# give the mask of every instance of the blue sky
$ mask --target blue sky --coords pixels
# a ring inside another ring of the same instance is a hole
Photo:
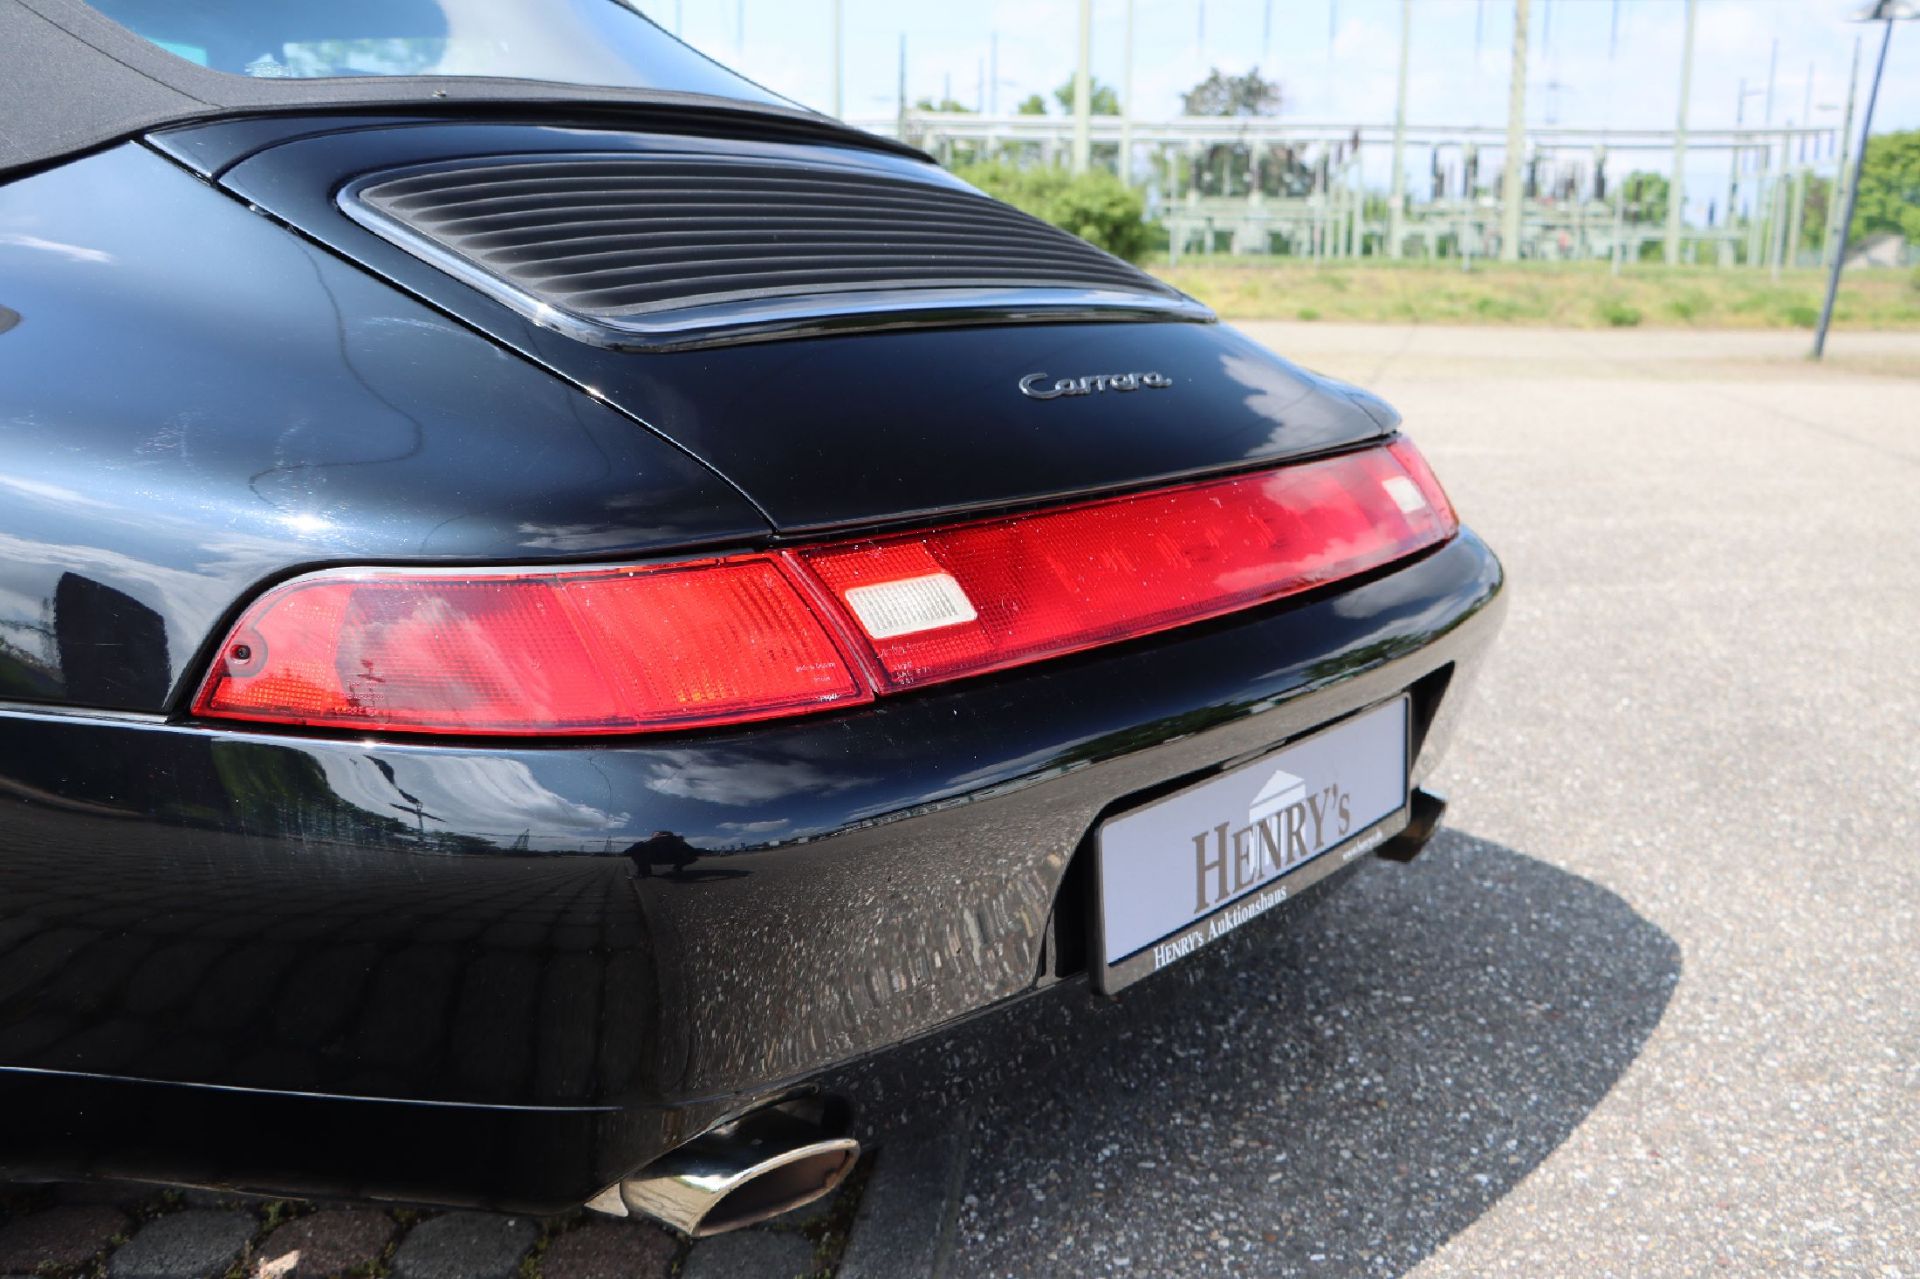
[[[1214,66],[1237,72],[1256,65],[1283,84],[1285,117],[1386,123],[1392,116],[1400,7],[1398,0],[1178,0],[1134,0],[1136,116],[1177,114],[1180,94]],[[1048,93],[1072,71],[1078,0],[845,0],[845,113],[850,119],[888,117],[894,109],[899,35],[907,35],[909,96],[951,95],[974,106],[998,33],[999,105],[1005,112],[1030,92]],[[1855,38],[1861,38],[1861,105],[1880,27],[1848,21],[1864,0],[1699,0],[1690,122],[1703,127],[1733,124],[1743,76],[1748,123],[1763,119],[1770,54],[1778,41],[1772,120],[1803,120],[1839,123]],[[1528,112],[1531,124],[1670,128],[1676,116],[1684,0],[1533,0]],[[830,0],[639,0],[644,11],[691,43],[785,95],[826,110],[831,103]],[[1505,117],[1513,0],[1414,0],[1409,116],[1418,121],[1500,125]],[[1920,127],[1920,21],[1897,24],[1875,130]],[[1120,83],[1125,0],[1093,0],[1095,75]],[[1695,155],[1688,165],[1706,189],[1725,185],[1726,159]],[[1385,185],[1384,156],[1368,164],[1368,179]],[[1647,156],[1638,167],[1665,168],[1665,160]]]

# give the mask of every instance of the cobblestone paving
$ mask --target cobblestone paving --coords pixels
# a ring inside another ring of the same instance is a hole
[[[508,1279],[665,1279],[676,1274],[734,1279],[797,1279],[836,1272],[859,1195],[855,1185],[826,1201],[751,1230],[691,1244],[652,1224],[577,1213],[550,1219],[477,1212],[428,1212],[314,1204],[120,1183],[0,1186],[0,1279]]]

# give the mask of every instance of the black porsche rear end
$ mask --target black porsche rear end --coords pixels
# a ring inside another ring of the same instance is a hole
[[[577,1205],[725,1120],[801,1096],[857,1135],[957,1080],[890,1075],[887,1053],[1034,998],[1086,1000],[1134,981],[1231,927],[1272,928],[1293,895],[1368,852],[1413,853],[1439,808],[1423,790],[1501,611],[1499,563],[1453,516],[1383,403],[1283,362],[1144,275],[982,198],[926,163],[812,120],[630,103],[616,119],[579,107],[321,114],[311,105],[163,130],[0,183],[0,370],[0,1102],[0,1168],[541,1209]],[[765,646],[676,635],[619,657],[710,661],[659,710],[559,716],[560,663],[514,665],[522,631],[482,636],[511,679],[462,710],[459,591],[547,592],[525,616],[577,618],[581,595],[750,566],[844,671],[846,695],[752,701]],[[1116,941],[1121,823],[1242,778],[1216,844],[1169,846],[1190,901],[1164,935]],[[1384,715],[1399,752],[1365,764],[1392,795],[1336,831],[1297,761]],[[1056,578],[959,556],[971,544],[1073,546],[1079,567]],[[349,634],[377,591],[406,591],[423,630]],[[1308,483],[1366,526],[1289,532]],[[980,630],[975,649],[908,652],[901,636]],[[340,612],[272,613],[317,591],[363,592]],[[926,558],[927,572],[843,578],[895,552]],[[1313,554],[1274,568],[1287,537]]]

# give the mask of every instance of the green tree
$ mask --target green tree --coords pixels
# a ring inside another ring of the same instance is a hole
[[[1047,115],[1045,99],[1039,93],[1033,93],[1019,103],[1016,107],[1016,113],[1022,115]]]
[[[1098,169],[1077,176],[1054,166],[1021,167],[998,161],[955,168],[956,174],[985,192],[1074,234],[1119,257],[1132,260],[1146,253],[1152,232],[1143,219],[1143,197],[1111,173]]]
[[[1251,181],[1268,194],[1304,195],[1311,185],[1311,175],[1305,173],[1291,147],[1272,147],[1257,158],[1247,144],[1218,142],[1192,160],[1191,179],[1195,189],[1208,196],[1238,196],[1247,194]],[[1227,75],[1215,67],[1205,79],[1182,95],[1184,113],[1193,116],[1237,117],[1275,115],[1280,111],[1283,99],[1282,85],[1262,77],[1257,67],[1242,75]]]
[[[1806,186],[1802,217],[1802,248],[1819,249],[1824,243],[1827,230],[1828,207],[1832,185],[1831,179],[1816,175],[1809,175]]]
[[[1283,94],[1280,82],[1264,79],[1256,66],[1243,75],[1227,75],[1216,67],[1211,70],[1207,78],[1182,95],[1184,114],[1195,116],[1221,116],[1232,117],[1278,115],[1282,106]]]
[[[936,101],[930,97],[922,97],[914,105],[914,109],[925,112],[971,114],[972,109],[951,98],[946,98]]]
[[[1850,244],[1875,233],[1903,234],[1910,242],[1920,242],[1920,129],[1880,134],[1868,139],[1862,163],[1855,215],[1850,231]]]
[[[1669,177],[1655,172],[1635,171],[1627,175],[1623,183],[1624,217],[1628,222],[1664,224],[1667,214],[1670,186]]]
[[[1119,96],[1113,86],[1102,82],[1096,77],[1092,77],[1089,84],[1090,114],[1112,116],[1121,114]],[[1074,107],[1074,82],[1071,77],[1054,91],[1054,97],[1060,103],[1064,113],[1072,115]]]

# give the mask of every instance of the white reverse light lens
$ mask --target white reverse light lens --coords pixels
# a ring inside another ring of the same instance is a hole
[[[1413,514],[1428,509],[1429,504],[1417,484],[1411,478],[1395,475],[1382,480],[1382,487],[1404,513]]]
[[[927,631],[975,620],[978,614],[959,582],[946,572],[852,588],[845,591],[845,600],[871,639],[880,640]]]

